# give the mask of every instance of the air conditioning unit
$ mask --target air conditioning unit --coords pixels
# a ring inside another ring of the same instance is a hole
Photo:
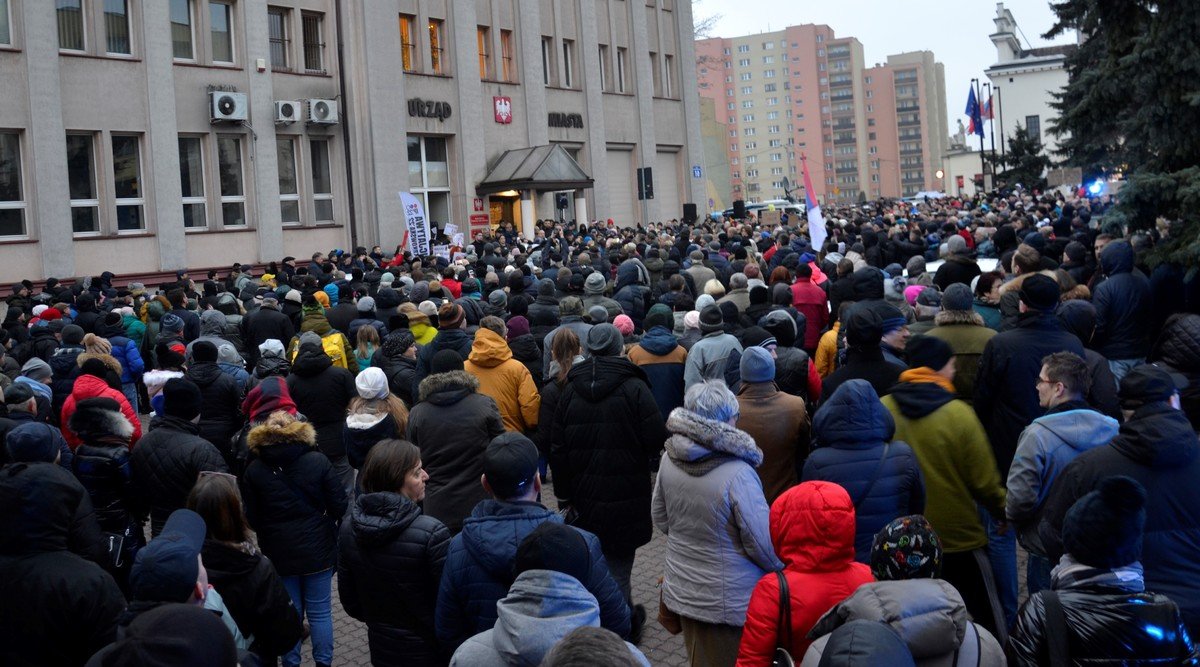
[[[275,124],[290,124],[300,121],[301,117],[301,104],[297,101],[292,101],[284,100],[275,102]]]
[[[246,94],[233,92],[215,91],[210,94],[211,110],[211,122],[230,121],[245,121],[248,117],[248,102]]]
[[[338,123],[339,119],[339,109],[337,100],[321,99],[310,99],[308,102],[308,118],[310,123],[315,124],[329,125]]]

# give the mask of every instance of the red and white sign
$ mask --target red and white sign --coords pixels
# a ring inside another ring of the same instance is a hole
[[[469,223],[472,236],[477,232],[486,229],[490,226],[490,220],[488,214],[484,213],[477,213],[469,216]]]
[[[484,212],[484,200],[481,198],[473,198],[473,212]]]
[[[504,96],[493,96],[494,112],[494,118],[496,123],[505,124],[510,124],[512,121],[512,102],[510,97]]]

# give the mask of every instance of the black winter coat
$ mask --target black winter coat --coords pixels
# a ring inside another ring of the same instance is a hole
[[[1097,350],[1109,360],[1120,360],[1146,357],[1150,349],[1150,329],[1153,313],[1153,297],[1148,279],[1134,268],[1134,252],[1128,242],[1116,241],[1107,245],[1101,253],[1100,262],[1106,280],[1096,287],[1092,300],[1097,312],[1096,330],[1093,342]]]
[[[1165,595],[1148,592],[1131,592],[1097,584],[1071,586],[1057,592],[1066,624],[1068,653],[1072,665],[1122,665],[1127,666],[1196,664],[1200,657],[1185,631],[1177,605]],[[1051,664],[1045,602],[1046,592],[1039,592],[1031,597],[1022,608],[1009,640],[1010,665],[1014,667],[1032,667]]]
[[[1173,372],[1183,374],[1189,381],[1189,385],[1181,391],[1182,408],[1195,429],[1200,430],[1200,315],[1179,313],[1167,319],[1160,336],[1151,355],[1151,360]]]
[[[1162,402],[1148,404],[1138,409],[1126,423],[1122,424],[1118,435],[1110,445],[1086,451],[1073,460],[1054,483],[1045,502],[1039,534],[1053,563],[1062,555],[1061,527],[1066,513],[1077,500],[1091,491],[1106,477],[1123,474],[1137,480],[1148,490],[1142,557],[1147,589],[1166,595],[1180,605],[1184,620],[1193,636],[1200,632],[1200,498],[1196,491],[1196,480],[1200,478],[1200,443],[1185,414]]]
[[[243,396],[236,380],[231,376],[224,373],[215,362],[198,362],[191,365],[186,372],[186,377],[199,387],[202,398],[200,410],[199,435],[210,442],[224,456],[228,457],[231,450],[230,439],[243,426],[244,420],[240,407]]]
[[[937,270],[933,278],[933,282],[943,293],[951,284],[960,283],[970,286],[972,280],[981,274],[981,269],[973,259],[964,255],[950,255]]]
[[[889,393],[899,380],[899,375],[907,368],[885,361],[880,347],[864,350],[849,348],[845,351],[845,363],[826,378],[822,384],[821,402],[826,401],[846,381],[852,379],[862,379],[868,381],[880,397]]]
[[[218,592],[243,636],[255,638],[249,650],[262,658],[265,664],[274,664],[275,659],[291,650],[304,633],[300,617],[270,560],[257,551],[253,552],[225,543],[209,539],[204,544],[201,554],[209,582]]]
[[[488,497],[480,482],[483,453],[492,439],[505,431],[494,399],[478,393],[479,381],[464,371],[452,371],[429,376],[420,383],[420,403],[410,412],[406,438],[421,449],[423,465],[429,476],[424,504],[425,513],[443,523],[453,533],[460,531],[462,523],[478,502]]]
[[[350,323],[359,317],[356,305],[349,302],[341,302],[325,310],[326,317],[333,328],[349,336]]]
[[[415,385],[416,367],[416,359],[402,356],[388,356],[382,348],[374,353],[371,360],[372,366],[377,367],[383,370],[388,380],[389,390],[404,401],[405,405],[411,408],[415,402],[413,391]]]
[[[451,330],[440,330],[433,340],[419,350],[413,395],[420,401],[419,383],[429,375],[433,357],[441,350],[448,349],[456,351],[464,361],[468,358],[473,344],[473,336],[462,329],[453,329]]]
[[[80,372],[77,362],[78,356],[86,350],[81,346],[71,345],[60,347],[48,361],[52,371],[52,376],[50,385],[52,390],[52,410],[54,417],[54,422],[57,423],[65,400],[72,392],[75,379],[79,376]]]
[[[574,525],[597,535],[605,553],[617,556],[632,556],[636,549],[650,541],[652,530],[650,511],[651,493],[650,462],[661,450],[668,434],[643,370],[623,357],[592,357],[573,366],[556,406],[550,434],[550,459],[554,475],[556,496],[579,513]]]
[[[977,373],[973,406],[989,438],[1002,479],[1006,478],[1022,431],[1036,418],[1045,414],[1045,409],[1040,407],[1036,385],[1044,357],[1055,352],[1072,352],[1084,358],[1084,349],[1078,338],[1065,330],[1054,314],[1030,312],[1019,317],[1015,328],[998,334],[988,341],[980,358]]]
[[[117,618],[125,607],[125,600],[114,579],[99,566],[69,551],[69,542],[79,498],[87,495],[72,475],[55,465],[43,463],[14,463],[0,469],[0,581],[4,581],[4,592],[0,599],[0,663],[7,665],[82,665],[96,652],[115,639]]]
[[[39,326],[32,329],[30,340],[20,346],[17,361],[23,364],[33,358],[38,358],[44,361],[49,362],[55,352],[59,349],[60,345],[58,340],[48,326]]]
[[[434,618],[439,584],[451,537],[446,527],[434,518],[423,515],[419,507],[402,494],[381,492],[359,496],[351,509],[350,520],[342,524],[339,541],[338,590],[343,607],[350,616],[366,623],[372,664],[378,666],[422,665],[437,666],[446,664],[435,635]]]
[[[271,308],[261,308],[242,319],[243,338],[246,354],[252,366],[258,357],[258,346],[269,339],[277,339],[286,346],[295,334],[295,327],[291,318],[279,310]]]
[[[528,308],[528,318],[531,326],[545,326],[556,327],[560,324],[559,305],[558,300],[552,296],[538,296]]]
[[[250,450],[259,457],[250,463],[242,480],[242,492],[247,519],[256,532],[263,552],[268,556],[281,576],[305,575],[329,570],[336,565],[337,526],[347,508],[346,490],[328,458],[315,450],[316,434],[311,424],[295,421],[281,427],[269,420],[251,430],[247,440]]]
[[[130,452],[122,442],[91,441],[77,446],[72,463],[72,471],[88,493],[101,529],[106,532],[140,534],[140,516],[142,512],[140,501],[134,485],[130,462]]]
[[[538,343],[539,339],[529,333],[508,341],[508,344],[512,352],[513,358],[521,362],[529,371],[540,394],[544,383],[543,374],[543,351]]]
[[[157,416],[152,418],[149,431],[138,443],[131,456],[134,485],[143,505],[149,507],[152,534],[157,536],[168,517],[175,510],[186,507],[187,498],[201,471],[228,472],[227,462],[213,444],[199,435],[199,427],[191,422],[169,416]]]
[[[298,409],[316,429],[317,445],[321,452],[330,457],[345,456],[342,432],[349,403],[357,393],[354,382],[354,377],[349,370],[334,366],[320,346],[302,346],[292,365],[291,373],[287,379],[288,390]]]

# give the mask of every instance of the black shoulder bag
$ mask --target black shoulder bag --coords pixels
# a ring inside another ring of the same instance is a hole
[[[776,571],[779,587],[779,612],[777,622],[777,631],[776,646],[771,665],[775,667],[794,667],[795,663],[790,651],[792,644],[792,626],[790,593],[785,574],[781,571]]]

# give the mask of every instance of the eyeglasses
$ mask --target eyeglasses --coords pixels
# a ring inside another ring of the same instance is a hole
[[[1039,375],[1038,381],[1035,386],[1039,386],[1043,384],[1060,384],[1060,382],[1040,377]]]

